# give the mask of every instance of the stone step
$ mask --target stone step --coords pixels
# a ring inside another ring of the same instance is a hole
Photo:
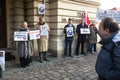
[[[17,56],[16,51],[15,49],[5,48],[0,48],[0,51],[5,51],[5,61],[11,61],[16,59],[16,54]]]

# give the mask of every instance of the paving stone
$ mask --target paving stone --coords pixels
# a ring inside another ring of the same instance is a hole
[[[69,78],[65,78],[62,80],[71,80]]]
[[[7,62],[6,65],[6,69],[3,73],[3,80],[97,80],[97,75],[95,69],[95,63],[97,56],[97,54],[89,54],[86,56],[81,56],[81,55],[77,57],[69,58],[71,57],[63,58],[56,58],[50,57],[49,59],[51,60],[48,62],[40,63],[38,58],[34,58],[32,64],[30,64],[30,66],[25,68],[21,68],[19,64],[18,66],[18,63],[14,63],[14,65],[12,61],[11,62]]]

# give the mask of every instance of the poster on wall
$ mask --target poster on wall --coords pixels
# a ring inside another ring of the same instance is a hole
[[[45,5],[43,4],[38,4],[38,14],[44,14],[45,12]]]
[[[40,31],[38,30],[34,30],[29,32],[30,38],[30,40],[39,39],[40,37]]]
[[[14,34],[14,41],[27,41],[28,39],[28,32],[22,31],[15,31]]]

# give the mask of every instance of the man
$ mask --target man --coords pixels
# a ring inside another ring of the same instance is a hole
[[[108,17],[104,19],[100,22],[99,27],[98,35],[99,34],[101,38],[101,41],[99,42],[102,46],[101,50],[100,51],[96,62],[96,66],[95,68],[99,78],[99,80],[120,80],[120,33],[118,24],[111,18],[108,18]],[[114,48],[113,46],[114,44]]]
[[[89,27],[85,24],[84,19],[82,19],[80,24],[77,25],[76,32],[78,34],[77,41],[76,53],[74,54],[78,56],[79,54],[79,49],[81,43],[81,54],[86,55],[84,52],[84,44],[86,41],[86,34],[81,34],[81,29],[84,29]]]
[[[67,48],[69,44],[69,56],[72,57],[71,49],[72,50],[71,48],[74,36],[75,32],[75,27],[72,23],[72,19],[70,18],[68,19],[68,23],[69,24],[65,25],[63,33],[64,31],[65,35],[65,44],[64,57],[67,56]]]
[[[43,18],[39,18],[39,23],[38,28],[40,31],[40,39],[38,41],[38,47],[39,53],[40,61],[42,64],[44,60],[47,61],[49,61],[47,58],[48,44],[49,35],[50,29],[47,23],[45,23],[45,19]]]

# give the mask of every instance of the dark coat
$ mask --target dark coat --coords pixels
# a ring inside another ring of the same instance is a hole
[[[20,57],[26,57],[24,58],[31,57],[33,54],[33,48],[32,43],[29,38],[29,34],[28,36],[28,41],[20,41],[18,42],[17,51]],[[20,31],[29,31],[29,29],[27,29],[21,28]]]
[[[78,38],[78,41],[82,42],[80,41],[85,42],[86,40],[86,34],[81,34],[80,31],[81,28],[87,28],[89,27],[85,24],[84,23],[84,27],[81,23],[77,25],[76,32],[78,36],[77,40]]]
[[[120,44],[115,44],[115,47],[113,51],[113,56],[114,64],[110,56],[110,52],[109,52],[103,48],[100,50],[96,63],[96,68],[95,66],[96,72],[97,72],[99,77],[102,78],[104,78],[106,80],[120,80]],[[100,41],[100,44],[103,45],[105,46],[103,47],[105,47],[109,50],[111,50],[113,43],[117,43],[117,41],[120,41],[120,32],[117,34],[115,33],[110,36],[109,37],[105,39]]]
[[[94,43],[92,44],[97,43],[97,28],[96,27],[92,28],[90,26],[90,34],[88,36],[89,43]]]
[[[73,38],[75,34],[75,27],[72,23],[71,26],[68,24],[66,25],[65,26],[63,32],[64,34],[65,32],[65,40],[73,40]],[[68,28],[69,27],[73,27],[73,31],[72,36],[68,37],[67,34],[66,28]]]

